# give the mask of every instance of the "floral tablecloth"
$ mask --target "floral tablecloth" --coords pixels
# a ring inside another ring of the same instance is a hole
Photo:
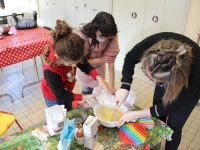
[[[133,149],[142,150],[146,150],[158,144],[162,139],[166,139],[167,137],[170,141],[171,134],[173,133],[172,129],[165,124],[159,120],[155,118],[151,118],[154,120],[155,124],[154,128],[147,130],[148,134],[148,135],[147,139],[145,143],[139,146],[136,146],[126,145],[126,150],[135,150]],[[119,144],[123,143],[120,139],[118,133],[119,129],[117,128],[107,128],[100,125],[99,127],[98,138],[97,138],[99,143],[101,143],[104,147],[104,149],[110,149],[117,148]],[[57,149],[57,145],[59,141],[60,137],[60,135],[55,135],[57,136],[48,137],[48,143],[44,145],[43,144],[44,149],[49,150],[55,150]],[[67,118],[69,118],[70,119],[72,114],[76,112],[80,112],[89,115],[94,115],[92,109],[85,109],[81,107],[80,107],[67,112]],[[17,136],[27,132],[31,132],[36,129],[42,130],[43,126],[46,125],[46,122],[42,122],[38,124],[37,124],[22,131],[18,133],[15,133],[14,136]],[[89,150],[82,145],[78,145],[75,138],[72,141],[71,145],[70,150]],[[140,108],[135,105],[134,104],[133,110],[140,110]]]

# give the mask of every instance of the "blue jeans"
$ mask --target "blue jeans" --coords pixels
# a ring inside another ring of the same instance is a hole
[[[47,99],[44,95],[44,97],[47,107],[51,107],[57,104],[58,105],[59,105],[58,102],[58,100],[51,100]]]

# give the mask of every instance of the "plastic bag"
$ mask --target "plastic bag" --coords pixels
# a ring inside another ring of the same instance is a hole
[[[98,101],[100,105],[107,105],[105,104],[109,101],[114,102],[115,97],[114,96],[114,95],[110,93],[111,92],[105,90],[101,90],[99,94],[95,97],[97,101]],[[128,110],[132,110],[133,106],[136,96],[135,92],[132,90],[130,90],[126,100],[123,102],[123,106],[124,105],[126,106]],[[90,101],[86,101],[94,108],[94,107],[98,104]],[[93,90],[94,95],[97,92],[98,88],[99,87],[95,87]]]
[[[61,134],[60,140],[57,147],[58,149],[59,150],[69,150],[70,148],[71,142],[74,137],[74,136],[76,125],[75,119],[69,120],[68,118],[65,123],[62,131]]]
[[[67,111],[64,107],[64,105],[55,105],[51,107],[45,109],[47,124],[48,131],[51,136],[56,135],[61,133],[61,131],[63,128],[64,123],[66,119],[66,111]]]

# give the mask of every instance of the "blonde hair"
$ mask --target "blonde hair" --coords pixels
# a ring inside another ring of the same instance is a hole
[[[184,87],[186,88],[188,87],[189,77],[191,69],[192,61],[192,47],[186,44],[176,40],[170,39],[168,40],[162,40],[155,44],[151,47],[143,54],[142,59],[142,65],[144,68],[148,67],[151,73],[152,77],[159,79],[164,82],[167,82],[167,86],[164,86],[164,87],[166,91],[163,97],[163,102],[164,106],[165,106],[175,100],[179,95],[181,91]]]

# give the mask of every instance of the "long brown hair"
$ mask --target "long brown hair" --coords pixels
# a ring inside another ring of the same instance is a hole
[[[99,12],[91,22],[85,25],[83,25],[83,28],[81,30],[83,34],[90,38],[92,38],[91,47],[97,44],[99,42],[96,40],[96,36],[95,32],[99,30],[101,32],[102,36],[107,37],[116,36],[118,31],[117,30],[117,26],[115,22],[114,18],[111,14],[101,11],[103,12]],[[110,40],[112,40],[111,38]]]
[[[191,69],[192,61],[192,48],[188,45],[185,43],[180,43],[182,42],[175,40],[171,39],[169,40],[162,40],[155,44],[151,47],[143,54],[142,59],[142,65],[144,68],[148,67],[151,73],[152,77],[168,83],[165,87],[164,87],[166,91],[164,96],[163,97],[163,102],[165,106],[173,101],[177,98],[184,87],[186,88],[188,87],[189,77]]]
[[[83,58],[84,54],[84,40],[79,36],[71,31],[74,30],[66,23],[63,21],[57,20],[55,28],[56,29],[52,31],[51,34],[52,37],[54,42],[54,47],[55,51],[57,54],[61,59],[64,59],[76,61],[82,60],[80,59]]]

